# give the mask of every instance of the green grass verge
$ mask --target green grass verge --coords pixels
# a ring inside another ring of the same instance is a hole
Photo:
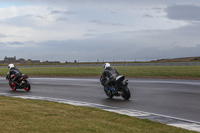
[[[165,78],[171,78],[175,77],[182,78],[200,78],[200,66],[131,66],[123,67],[125,66],[121,66],[117,67],[113,67],[117,69],[120,74],[131,77],[141,77],[160,78],[158,77]],[[19,68],[22,73],[26,73],[26,74],[30,75],[53,76],[99,76],[102,74],[103,68],[101,67],[30,67],[28,68]],[[0,74],[1,76],[5,76],[8,70],[9,69],[4,68],[0,68]]]
[[[81,107],[65,104],[46,101],[34,100],[26,100],[24,99],[0,96],[0,115],[1,119],[0,124],[0,129],[1,133],[6,133],[10,132],[21,133],[33,132],[50,133],[58,132],[61,133],[72,132],[83,133],[88,132],[95,133],[93,132],[104,133],[163,133],[193,133],[193,131],[189,131],[184,129],[174,127],[144,119],[140,119],[123,115],[118,114],[116,113],[108,112],[98,109],[86,107]]]

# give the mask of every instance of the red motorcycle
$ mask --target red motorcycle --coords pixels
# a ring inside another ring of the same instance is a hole
[[[9,85],[12,90],[16,91],[16,89],[23,89],[27,91],[30,91],[31,87],[31,86],[27,79],[28,79],[28,76],[24,74],[23,74],[18,78],[14,81],[15,80],[13,80],[15,76],[13,73],[10,77],[10,79],[7,74],[6,78],[9,82]]]

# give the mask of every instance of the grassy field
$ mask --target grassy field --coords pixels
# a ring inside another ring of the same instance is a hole
[[[93,132],[104,133],[164,133],[192,133],[194,132],[178,128],[165,125],[157,122],[153,122],[149,120],[136,118],[109,112],[98,109],[86,107],[81,107],[58,103],[45,101],[35,100],[26,100],[18,98],[14,98],[2,96],[0,96],[0,115],[1,119],[0,124],[0,129],[1,133],[27,133],[31,132],[36,133],[34,132],[40,133],[38,132],[45,133],[52,133],[57,132],[61,133],[72,132],[83,133],[88,132],[95,133]]]
[[[180,78],[187,79],[200,79],[200,66],[128,66],[126,67],[122,66],[118,66],[120,67],[115,67],[120,74],[130,77],[141,78],[177,78],[182,79]],[[28,68],[19,68],[19,70],[23,73],[25,73],[31,76],[67,76],[65,77],[74,76],[99,76],[103,73],[103,68],[101,67],[30,67]],[[0,74],[1,76],[5,76],[8,70],[9,69],[4,68],[0,68]]]

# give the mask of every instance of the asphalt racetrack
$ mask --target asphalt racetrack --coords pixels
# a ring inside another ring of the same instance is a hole
[[[129,88],[131,92],[131,98],[127,101],[120,97],[113,97],[113,99],[109,99],[104,92],[98,78],[52,78],[30,78],[29,81],[32,87],[30,93],[23,90],[12,91],[9,86],[7,81],[4,77],[0,77],[0,93],[8,93],[13,96],[38,96],[56,98],[94,103],[127,109],[131,109],[153,113],[175,117],[188,120],[200,122],[200,82],[193,80],[169,80],[147,79],[129,79]]]

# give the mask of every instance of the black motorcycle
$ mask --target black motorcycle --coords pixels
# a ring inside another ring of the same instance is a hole
[[[123,96],[121,97],[125,100],[128,100],[130,98],[131,94],[128,87],[128,80],[125,80],[125,76],[121,75],[123,76],[118,76],[115,81],[116,82],[114,82],[107,87],[105,86],[102,80],[102,76],[101,75],[100,81],[103,86],[104,86],[104,90],[106,94],[109,98],[112,98],[114,96]]]
[[[13,73],[10,77],[10,79],[7,74],[6,78],[9,82],[9,85],[12,90],[16,91],[16,89],[23,89],[27,91],[30,91],[31,87],[31,86],[28,80],[27,81],[28,77],[28,76],[24,74],[23,74],[18,78],[14,81],[15,80],[13,80],[15,76]]]

